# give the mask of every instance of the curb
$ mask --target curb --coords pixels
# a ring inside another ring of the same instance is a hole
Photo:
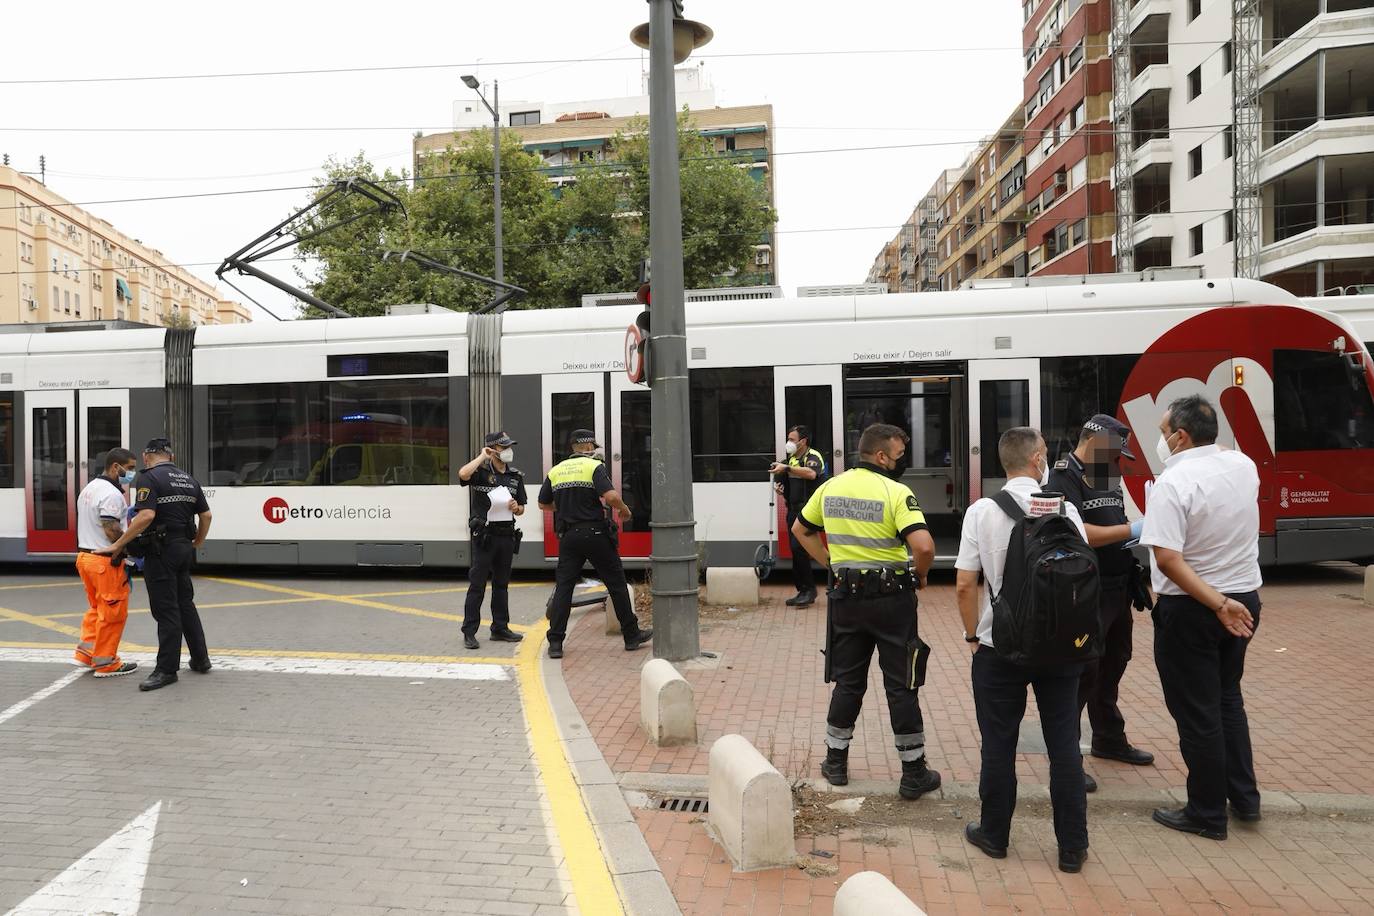
[[[1337,816],[1374,817],[1374,796],[1267,791],[1262,793],[1263,811],[1267,814],[1290,817],[1328,817]],[[1157,807],[1182,805],[1186,803],[1186,789],[1104,788],[1089,796],[1089,807],[1147,813]],[[708,790],[708,777],[700,775],[641,773],[626,773],[619,776],[620,789],[635,792],[706,798]],[[824,779],[806,779],[798,782],[817,791],[835,795],[896,797],[896,781],[854,780],[844,787],[831,786]],[[979,803],[978,785],[974,783],[946,783],[929,797],[943,802]],[[1049,803],[1048,785],[1020,784],[1017,792],[1018,802]]]
[[[681,916],[681,912],[654,856],[632,815],[620,785],[606,762],[570,694],[562,675],[561,664],[541,649],[538,656],[545,689],[561,744],[623,903],[629,916]],[[586,609],[574,612],[573,621],[586,615]]]

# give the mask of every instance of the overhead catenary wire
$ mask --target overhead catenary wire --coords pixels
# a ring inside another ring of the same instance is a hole
[[[458,62],[241,71],[147,74],[112,76],[23,78],[0,80],[0,85],[47,85],[264,78],[424,71],[578,64],[641,62],[641,55],[610,57],[577,57],[538,59]],[[700,53],[692,55],[697,60],[776,59],[836,56],[874,56],[963,53],[1015,53],[1023,55],[1030,49],[1023,46],[999,45],[991,46],[821,49]],[[1133,47],[1217,46],[1224,42],[1198,40],[1185,41],[1132,42]],[[1352,31],[1344,34],[1348,37],[1374,36],[1374,31]],[[1055,42],[1046,47],[1063,48],[1062,44]]]

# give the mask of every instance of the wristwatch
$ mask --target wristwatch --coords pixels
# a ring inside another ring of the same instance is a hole
[[[980,638],[976,635],[965,635],[964,639],[966,643],[976,643],[980,641]]]

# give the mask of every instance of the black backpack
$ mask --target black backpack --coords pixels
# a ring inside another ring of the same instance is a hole
[[[1003,490],[991,498],[1016,524],[1009,540],[1001,591],[992,597],[994,649],[1002,658],[1022,666],[1045,667],[1097,660],[1102,651],[1099,610],[1099,574],[1097,558],[1071,520],[1063,515],[1029,517],[1011,495]]]

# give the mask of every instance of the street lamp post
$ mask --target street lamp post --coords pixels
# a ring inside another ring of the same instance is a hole
[[[493,167],[494,201],[494,237],[495,241],[494,262],[494,279],[504,283],[501,187],[501,161],[499,98],[499,82],[493,80],[493,102],[489,104],[481,93],[478,80],[473,75],[463,75],[462,82],[476,93],[493,118],[493,141],[494,163]]]
[[[710,40],[710,29],[682,18],[681,0],[649,0],[650,21],[631,32],[632,41],[650,51],[650,218],[652,285],[650,334],[653,486],[652,491],[652,583],[655,656],[673,661],[692,659],[700,655],[698,619],[698,570],[693,513],[689,391],[686,346],[680,184],[674,77],[674,64],[683,62],[693,48]]]

